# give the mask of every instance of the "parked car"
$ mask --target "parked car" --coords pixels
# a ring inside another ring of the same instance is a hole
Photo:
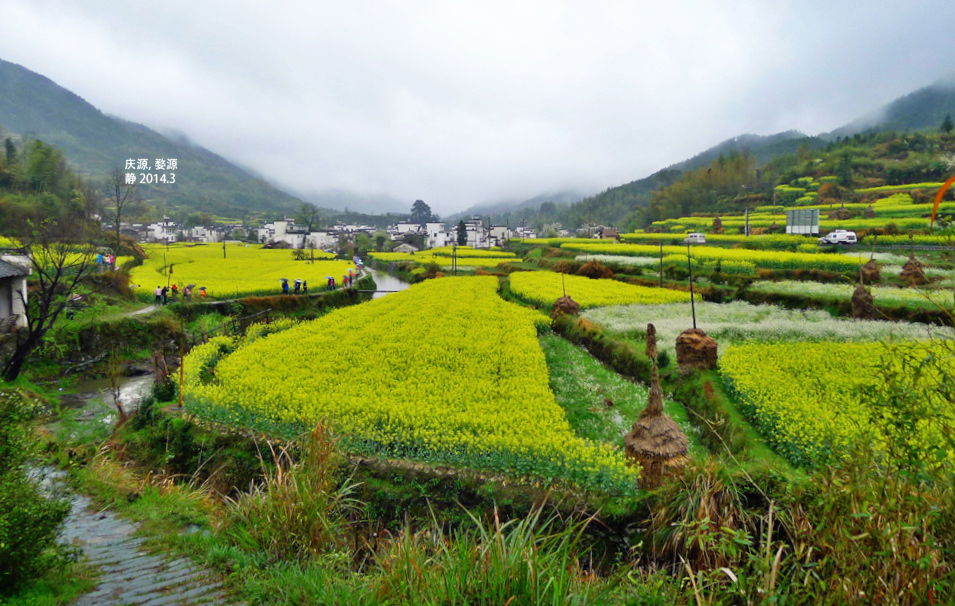
[[[705,234],[701,233],[688,233],[684,239],[684,243],[689,244],[706,244]]]
[[[842,229],[838,229],[817,240],[820,245],[835,245],[837,244],[852,245],[857,243],[857,236],[855,232]]]

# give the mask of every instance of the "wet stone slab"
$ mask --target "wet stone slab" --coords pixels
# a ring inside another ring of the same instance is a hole
[[[94,591],[81,597],[75,602],[76,606],[144,605],[149,606],[188,606],[204,604],[230,604],[218,581],[187,559],[149,553],[142,546],[144,539],[134,536],[137,527],[109,512],[92,510],[89,498],[77,494],[72,501],[71,511],[64,526],[60,541],[80,547],[84,554],[100,571],[99,584]]]

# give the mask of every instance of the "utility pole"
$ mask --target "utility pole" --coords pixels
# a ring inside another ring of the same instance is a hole
[[[664,244],[662,240],[660,242],[660,257],[659,280],[659,285],[662,289],[663,285],[663,248]]]
[[[689,282],[691,298],[691,310],[692,314],[693,328],[696,329],[695,305],[693,285],[692,266],[690,251],[690,245],[691,244],[687,243],[687,256],[688,260]]]

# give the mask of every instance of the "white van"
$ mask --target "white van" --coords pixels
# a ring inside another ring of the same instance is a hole
[[[839,244],[852,245],[857,243],[857,236],[855,232],[842,229],[838,229],[818,239],[818,243],[821,245],[828,245]]]
[[[706,244],[705,234],[696,232],[694,233],[688,233],[684,239],[684,243],[689,244]]]

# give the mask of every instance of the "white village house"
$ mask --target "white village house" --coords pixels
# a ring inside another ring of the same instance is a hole
[[[5,254],[0,254],[0,333],[4,333],[18,327],[25,327],[27,323],[25,304],[25,298],[27,291],[27,276],[31,274],[31,266],[29,258],[21,255]]]

